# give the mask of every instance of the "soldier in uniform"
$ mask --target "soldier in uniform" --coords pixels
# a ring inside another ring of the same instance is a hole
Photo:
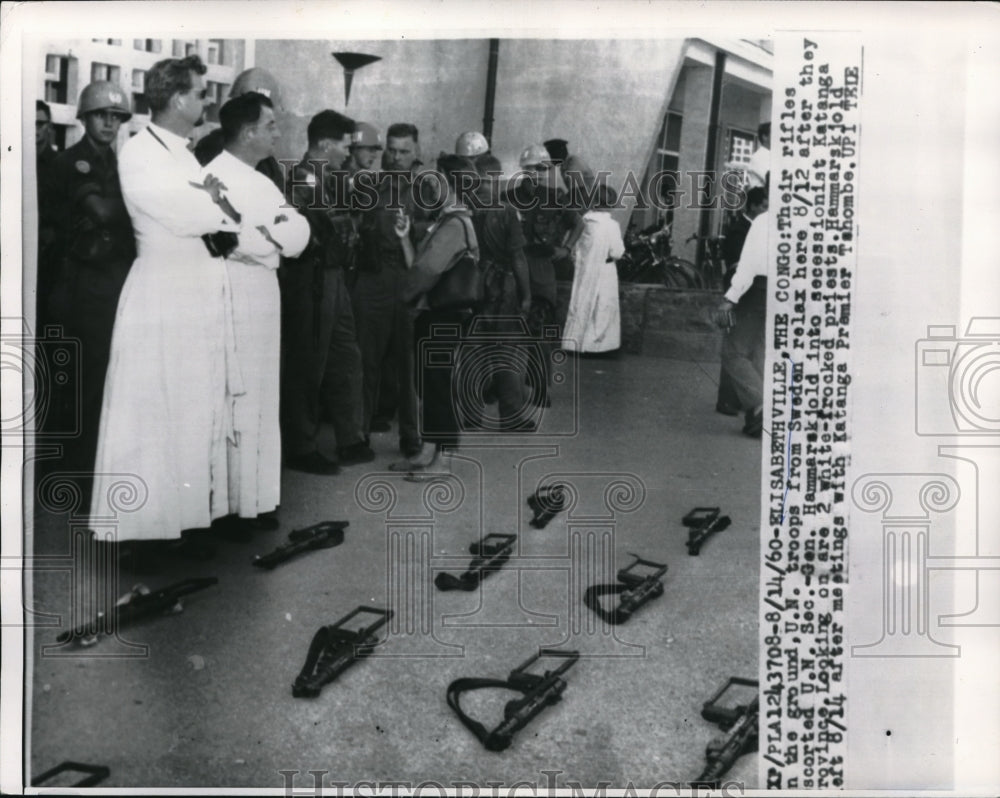
[[[568,243],[577,227],[577,215],[569,208],[567,195],[553,184],[551,156],[543,145],[536,144],[528,147],[521,153],[520,166],[529,176],[515,190],[516,206],[521,215],[530,279],[531,307],[528,316],[528,326],[535,337],[544,338],[546,329],[556,323],[556,285],[555,262],[569,257]],[[542,406],[550,406],[548,390],[551,385],[551,357],[559,339],[554,337],[552,345],[542,344],[542,361],[534,371],[544,374],[544,384],[531,386],[536,403]]]
[[[526,371],[504,352],[506,348],[524,338],[522,326],[517,317],[525,318],[531,309],[531,292],[527,261],[523,252],[524,244],[523,230],[515,209],[508,204],[495,205],[501,165],[496,157],[484,150],[473,161],[481,182],[472,219],[480,251],[480,267],[484,276],[484,295],[476,330],[496,336],[508,334],[508,341],[500,337],[486,346],[480,356],[492,366],[485,387],[484,401],[498,400],[498,414],[499,430],[529,431],[535,427],[533,419],[525,417],[527,388],[525,383]]]
[[[85,87],[79,99],[77,116],[85,126],[83,139],[54,158],[41,205],[42,222],[55,232],[52,249],[55,265],[53,285],[39,284],[39,292],[48,297],[48,319],[64,326],[65,334],[79,340],[81,385],[78,390],[80,435],[68,448],[66,466],[71,470],[88,471],[93,469],[104,386],[119,295],[136,253],[133,228],[123,200],[114,145],[122,122],[132,118],[126,93],[117,85],[99,80]]]
[[[387,357],[398,378],[399,443],[401,452],[407,457],[416,456],[421,450],[414,376],[413,330],[409,310],[401,298],[402,281],[407,269],[402,246],[395,232],[396,220],[401,212],[415,221],[409,233],[412,243],[426,227],[414,195],[414,172],[419,135],[416,127],[405,122],[389,126],[386,142],[386,168],[378,182],[378,198],[374,208],[363,212],[359,229],[361,244],[357,278],[353,298],[364,371],[364,426],[366,434],[370,432],[379,400],[383,363]]]
[[[339,472],[338,462],[323,455],[317,446],[322,410],[325,406],[334,424],[340,464],[365,463],[375,459],[363,429],[362,364],[350,299],[343,275],[353,244],[354,230],[346,199],[346,172],[342,169],[348,157],[354,121],[328,109],[314,116],[308,127],[308,149],[301,162],[294,167],[286,188],[287,200],[307,218],[311,231],[309,244],[298,258],[283,260],[279,273],[282,301],[282,432],[286,466],[311,474],[329,475]]]
[[[39,210],[41,215],[41,200],[51,195],[51,167],[59,152],[54,145],[54,131],[51,119],[51,110],[48,104],[41,100],[36,100],[36,193],[39,203]],[[42,330],[50,321],[47,304],[48,298],[43,292],[41,288],[51,286],[56,278],[53,270],[55,266],[53,248],[55,236],[51,214],[39,218],[37,291],[36,292],[36,309],[37,329]]]

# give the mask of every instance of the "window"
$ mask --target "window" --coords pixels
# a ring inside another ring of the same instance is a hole
[[[755,136],[750,134],[735,130],[729,130],[730,139],[729,146],[728,162],[732,164],[748,164],[754,151]]]
[[[174,57],[181,58],[192,55],[197,54],[197,46],[196,42],[185,40],[174,40],[172,48]]]
[[[150,110],[147,99],[145,97],[144,93],[133,91],[132,96],[132,110],[135,115],[145,115],[150,113]]]
[[[145,75],[147,71],[138,69],[132,69],[132,108],[134,114],[149,114],[149,106],[144,94]]]
[[[67,103],[68,87],[68,57],[57,55],[46,55],[45,66],[45,83],[44,98],[46,102],[63,104]]]
[[[121,39],[104,39],[94,38],[91,42],[116,46],[120,46],[122,41]]]
[[[209,40],[207,52],[207,60],[209,64],[226,64],[226,54],[223,40]]]
[[[221,106],[225,101],[228,96],[229,85],[207,80],[206,85],[207,94],[206,99],[217,106]]]
[[[682,115],[669,110],[664,119],[657,141],[655,160],[655,167],[658,172],[671,172],[675,174],[679,172],[679,157],[681,138]],[[677,189],[679,180],[679,175],[677,180],[664,179],[659,182],[660,195],[666,201],[671,193]]]
[[[97,62],[93,62],[91,70],[91,81],[110,81],[114,83],[119,83],[120,79],[120,69],[118,66]]]
[[[133,39],[133,48],[136,50],[154,53],[160,53],[162,48],[161,40],[155,39]]]

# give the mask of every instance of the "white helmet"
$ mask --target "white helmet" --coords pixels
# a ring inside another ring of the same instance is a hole
[[[485,137],[482,133],[475,131],[469,131],[463,133],[457,138],[455,146],[455,154],[461,156],[472,158],[489,151],[490,147]]]
[[[528,147],[521,153],[520,160],[520,167],[525,168],[530,166],[551,165],[552,161],[551,157],[544,145],[540,144],[533,144]]]

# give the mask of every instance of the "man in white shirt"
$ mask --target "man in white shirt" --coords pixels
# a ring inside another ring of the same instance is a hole
[[[748,163],[747,169],[750,187],[767,187],[769,182],[769,174],[771,157],[770,150],[770,122],[759,124],[758,131],[759,146]]]
[[[229,510],[245,523],[229,523],[230,537],[245,539],[253,528],[276,528],[276,518],[253,520],[276,509],[280,499],[281,453],[279,424],[281,307],[277,271],[281,256],[297,257],[309,242],[310,230],[307,220],[287,204],[281,191],[255,168],[260,161],[273,156],[279,133],[271,100],[253,91],[230,100],[219,110],[224,150],[204,168],[224,182],[228,200],[240,215],[243,227],[236,247],[226,258],[235,340],[235,350],[245,392],[235,400],[234,435],[228,449]]]
[[[221,180],[204,174],[188,146],[188,137],[204,117],[206,68],[197,56],[159,61],[147,72],[145,93],[152,112],[151,124],[124,144],[118,161],[123,196],[136,235],[137,255],[123,287],[116,316],[100,424],[90,525],[101,537],[113,531],[118,541],[132,541],[133,566],[155,568],[164,542],[180,539],[182,530],[203,528],[228,513],[226,436],[232,433],[228,398],[242,392],[238,374],[227,367],[227,306],[225,261],[211,253],[206,239],[222,231],[233,234],[241,230],[236,214],[224,197]],[[189,538],[180,548],[195,556],[208,553]]]
[[[722,363],[745,413],[744,433],[753,437],[761,436],[763,417],[763,375],[766,341],[767,280],[769,260],[768,238],[769,226],[769,213],[765,211],[754,219],[747,234],[731,284],[718,308],[719,324],[727,331],[723,341]]]

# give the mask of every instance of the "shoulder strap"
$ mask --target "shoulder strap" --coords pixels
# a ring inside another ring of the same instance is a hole
[[[461,224],[465,238],[466,249],[471,253],[475,252],[478,261],[478,246],[474,248],[470,242],[469,237],[469,228],[472,224],[472,220],[465,214],[459,211],[454,211],[443,214],[437,230],[447,221],[452,218],[458,218]]]

